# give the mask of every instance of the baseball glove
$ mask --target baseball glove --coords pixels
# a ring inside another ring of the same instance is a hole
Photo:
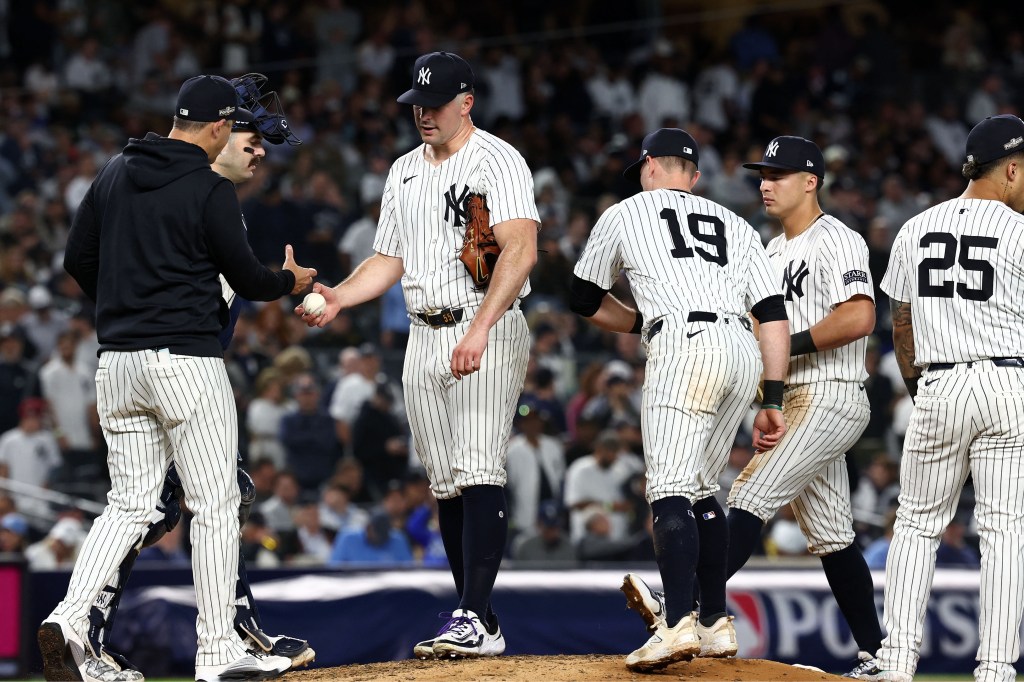
[[[459,252],[459,258],[464,264],[477,287],[481,289],[486,288],[490,282],[491,275],[501,251],[490,223],[490,216],[485,196],[477,194],[468,194],[465,200],[465,229],[464,242]]]

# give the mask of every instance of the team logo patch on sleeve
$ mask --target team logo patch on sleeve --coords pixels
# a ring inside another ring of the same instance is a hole
[[[844,285],[850,285],[855,282],[859,282],[868,283],[868,277],[866,272],[861,270],[852,270],[847,272],[843,275]]]

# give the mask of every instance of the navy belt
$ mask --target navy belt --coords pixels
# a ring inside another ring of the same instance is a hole
[[[700,311],[691,311],[687,317],[687,322],[707,322],[714,323],[718,321],[719,317],[716,313]]]
[[[1024,358],[1018,357],[994,357],[987,360],[992,362],[995,366],[1002,367],[1024,368]],[[975,362],[982,362],[985,360],[980,360],[963,363],[931,363],[927,366],[929,371],[937,371],[953,369],[958,364],[966,364],[971,367]]]
[[[716,313],[703,311],[690,311],[687,316],[687,323],[698,322],[714,323],[721,321],[726,323],[730,323],[730,316],[720,316]],[[647,332],[647,340],[648,342],[663,329],[664,319],[662,318],[652,323]],[[748,318],[744,316],[735,316],[736,321],[748,330],[751,330],[751,324]]]
[[[445,308],[438,311],[415,313],[416,317],[428,325],[434,328],[449,327],[456,325],[463,319],[464,312],[462,308]]]

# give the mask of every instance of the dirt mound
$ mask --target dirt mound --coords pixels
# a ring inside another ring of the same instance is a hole
[[[770,661],[753,659],[717,659],[701,658],[672,665],[654,674],[639,674],[628,671],[624,664],[624,656],[592,656],[514,656],[458,661],[426,661],[412,660],[314,669],[289,673],[283,679],[288,682],[336,680],[352,682],[373,682],[382,681],[423,682],[437,680],[455,680],[459,682],[508,680],[522,682],[641,681],[648,679],[697,680],[732,682],[775,680],[787,682],[806,682],[844,679],[837,676]]]

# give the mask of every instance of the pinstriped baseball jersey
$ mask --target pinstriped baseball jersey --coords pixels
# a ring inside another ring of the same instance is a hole
[[[648,480],[646,492],[649,502],[672,496],[685,496],[693,502],[713,495],[738,428],[753,399],[762,364],[758,347],[744,316],[753,305],[779,292],[770,263],[758,236],[747,222],[715,203],[680,190],[662,189],[642,192],[609,208],[598,220],[575,268],[575,275],[609,290],[623,270],[646,322],[644,338],[648,357],[643,391],[642,424]],[[689,311],[715,312],[718,321],[688,321]]]
[[[1024,357],[1024,239],[1024,218],[1000,201],[958,198],[941,203],[907,222],[899,233],[881,286],[893,299],[910,304],[916,364],[925,367],[908,427],[901,464],[899,506],[886,566],[884,624],[888,634],[877,657],[882,667],[913,675],[918,663],[927,604],[935,566],[935,547],[954,515],[968,474],[973,476],[982,552],[977,680],[998,681],[1015,679],[1014,663],[1020,654],[1019,628],[1024,610],[1024,591],[1019,587],[1024,573],[1024,506],[1020,492],[1021,462],[1024,454],[1024,369],[1012,360],[999,366],[988,358]]]
[[[391,166],[384,191],[374,248],[377,252],[402,259],[405,270],[402,283],[408,310],[416,312],[452,307],[476,307],[482,302],[485,292],[476,289],[465,267],[455,256],[462,246],[465,232],[464,200],[469,192],[486,195],[491,226],[514,219],[540,220],[534,199],[532,174],[520,153],[498,137],[476,127],[464,147],[436,167],[424,158],[425,143],[401,157]],[[528,279],[522,287],[520,298],[528,294],[530,289]]]
[[[935,362],[957,363],[993,357],[1024,357],[1024,308],[1019,304],[1024,298],[1024,218],[1002,202],[991,200],[957,198],[938,204],[908,221],[897,235],[881,288],[895,300],[911,303],[916,362],[920,367]]]
[[[782,285],[791,331],[795,333],[809,329],[823,319],[838,305],[859,294],[874,299],[873,286],[868,265],[868,248],[863,238],[834,217],[823,214],[806,230],[791,240],[782,234],[771,240],[766,249]],[[795,385],[830,380],[862,382],[868,377],[864,365],[867,343],[866,337],[835,349],[806,354],[791,359],[786,384]]]
[[[727,209],[709,200],[680,190],[662,189],[642,192],[609,208],[598,220],[574,270],[575,275],[609,290],[621,270],[625,271],[640,311],[648,322],[660,316],[697,310],[743,315],[757,302],[780,293],[760,239],[749,223]]]

